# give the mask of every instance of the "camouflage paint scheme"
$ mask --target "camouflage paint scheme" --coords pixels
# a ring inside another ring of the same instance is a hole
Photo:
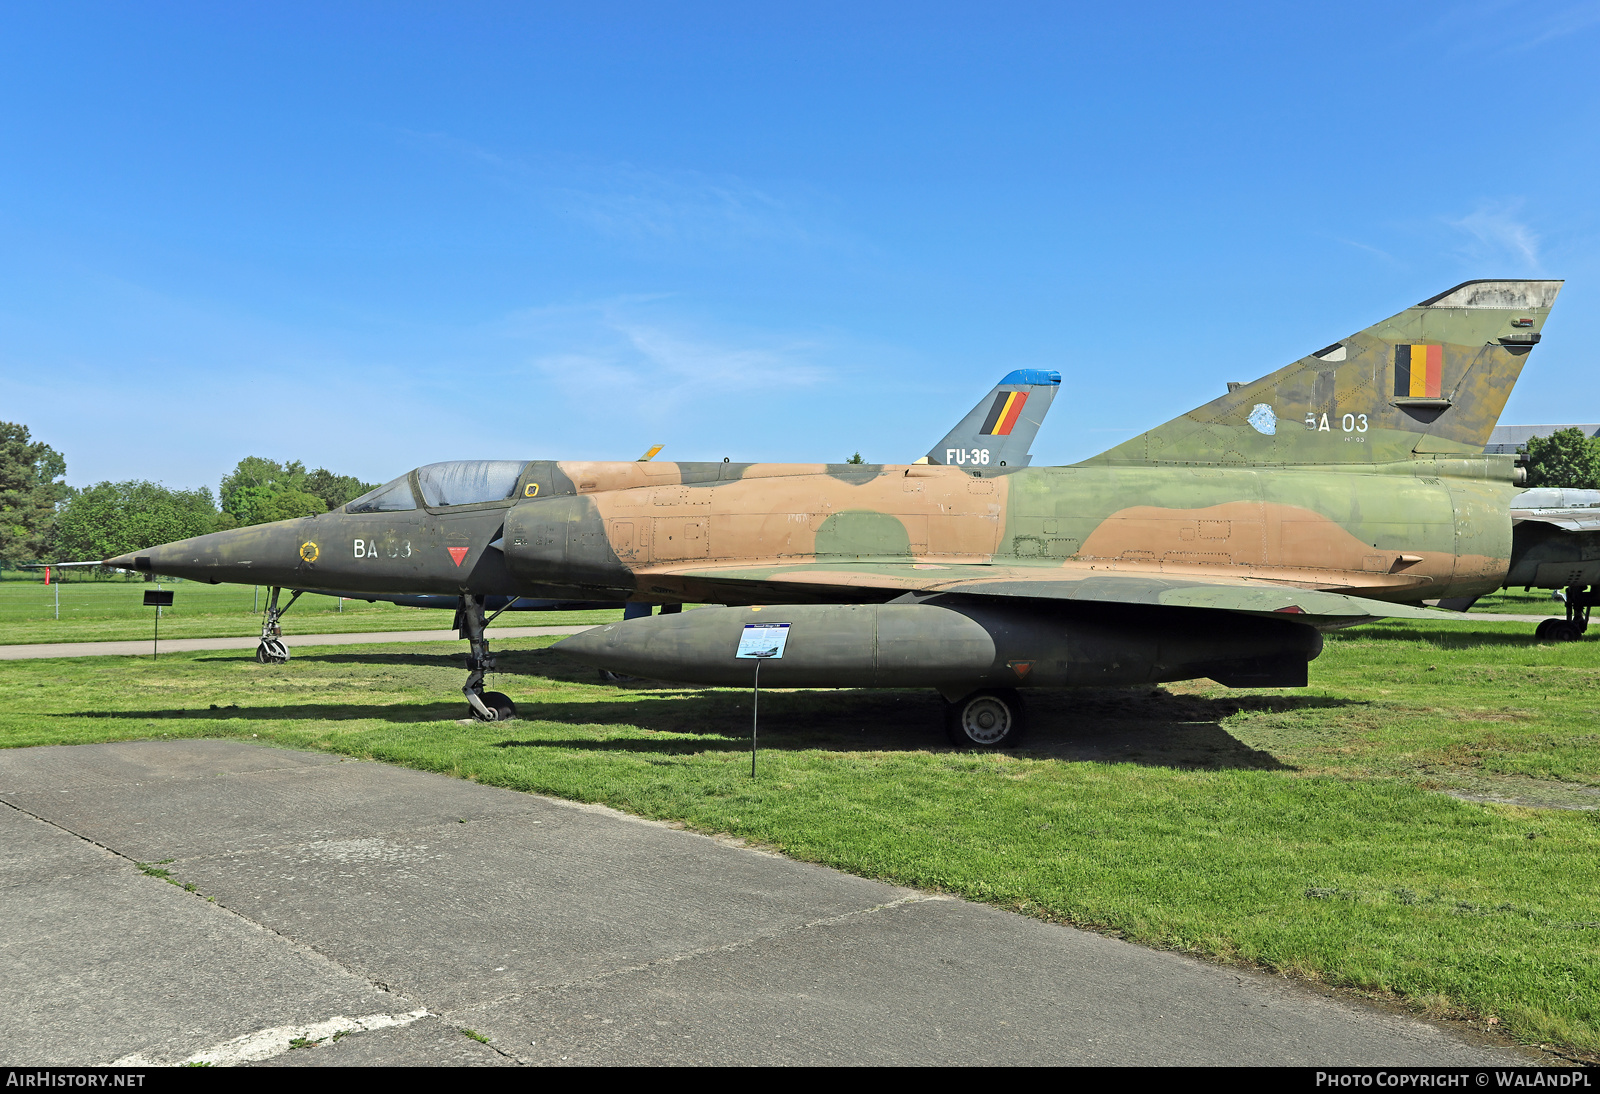
[[[1192,608],[1328,626],[1384,616],[1421,615],[1423,599],[1478,596],[1505,584],[1513,547],[1508,505],[1516,494],[1514,458],[1481,452],[1561,287],[1557,281],[1481,281],[1456,287],[1075,466],[1043,467],[533,461],[525,466],[512,498],[480,504],[373,514],[339,512],[201,537],[110,562],[189,578],[315,589],[757,605],[883,603],[915,593],[984,597],[996,602]],[[1442,346],[1436,396],[1395,395],[1397,346]]]

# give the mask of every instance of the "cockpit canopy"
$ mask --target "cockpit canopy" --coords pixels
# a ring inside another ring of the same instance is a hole
[[[526,465],[525,461],[453,461],[422,466],[415,471],[425,505],[431,508],[500,501],[512,497]],[[368,513],[410,510],[419,507],[407,474],[350,502],[345,511],[351,513]]]
[[[402,511],[417,509],[417,504],[410,485],[408,473],[359,497],[346,505],[346,512],[352,514]]]

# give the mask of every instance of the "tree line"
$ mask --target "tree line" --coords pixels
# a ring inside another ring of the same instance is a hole
[[[92,561],[206,533],[325,512],[358,497],[376,486],[320,467],[309,471],[300,460],[283,463],[260,457],[245,457],[221,482],[218,496],[205,485],[192,490],[174,489],[144,480],[104,481],[78,490],[65,484],[66,458],[46,443],[32,438],[28,426],[0,421],[0,565],[42,561]]]

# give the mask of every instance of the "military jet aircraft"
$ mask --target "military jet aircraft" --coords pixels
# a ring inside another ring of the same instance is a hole
[[[1561,287],[1560,281],[1488,280],[1460,284],[1075,466],[1030,468],[1013,458],[1004,438],[1028,412],[1009,401],[981,420],[976,438],[903,466],[473,461],[423,466],[331,513],[204,536],[109,560],[115,566],[205,581],[461,595],[470,654],[465,692],[473,716],[489,721],[512,713],[509,699],[483,691],[485,596],[522,596],[727,605],[610,624],[566,639],[559,647],[578,660],[630,675],[712,685],[747,684],[753,663],[734,656],[749,624],[785,625],[790,638],[761,674],[770,686],[934,687],[946,698],[951,739],[970,748],[1012,744],[1023,725],[1022,689],[1148,683],[1207,677],[1231,686],[1304,686],[1325,629],[1386,617],[1435,617],[1422,600],[1479,595],[1505,584],[1512,551],[1508,502],[1517,493],[1515,459],[1481,452]]]

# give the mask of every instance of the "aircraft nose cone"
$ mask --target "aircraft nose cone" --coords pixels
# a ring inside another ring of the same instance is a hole
[[[288,539],[273,526],[260,526],[212,533],[193,538],[131,551],[106,561],[108,565],[133,571],[214,583],[221,581],[263,582],[291,577],[294,564],[300,561]],[[257,574],[263,561],[281,563],[258,578]]]
[[[153,567],[149,552],[139,553],[135,552],[121,555],[104,561],[105,566],[141,572],[151,572]]]

